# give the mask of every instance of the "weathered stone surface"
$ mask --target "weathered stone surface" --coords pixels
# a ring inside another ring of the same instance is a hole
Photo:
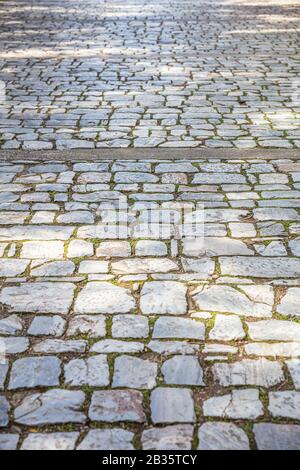
[[[73,359],[64,365],[64,371],[65,383],[72,386],[79,386],[86,385],[100,387],[109,385],[109,369],[106,356],[102,355],[98,355],[96,356],[92,356],[85,359]]]
[[[229,394],[210,398],[204,401],[203,406],[203,410],[204,416],[238,419],[255,419],[263,415],[263,406],[259,399],[259,392],[255,389],[246,389],[244,390],[234,390]]]
[[[196,320],[188,318],[183,318],[163,317],[156,320],[154,327],[153,334],[153,338],[181,338],[203,340],[205,336],[205,328],[204,324]]]
[[[182,265],[185,272],[193,272],[197,273],[202,274],[203,279],[205,279],[211,275],[213,274],[215,267],[215,263],[212,259],[208,258],[202,258],[198,259],[190,258],[186,258],[182,257],[181,260]]]
[[[213,377],[223,386],[240,385],[255,385],[265,387],[272,387],[284,381],[284,376],[282,366],[277,362],[264,359],[255,360],[243,359],[241,361],[228,364],[226,363],[217,363],[212,366]]]
[[[99,315],[79,315],[70,319],[69,324],[67,331],[67,336],[79,336],[83,334],[93,338],[101,337],[105,336],[106,332],[105,320],[105,316]]]
[[[258,450],[280,450],[284,451],[291,450],[299,450],[300,446],[300,425],[286,424],[258,423],[253,425],[253,430]]]
[[[104,353],[133,353],[142,352],[145,347],[144,343],[140,342],[130,341],[125,341],[110,339],[103,339],[92,346],[90,350],[91,352]]]
[[[30,433],[24,440],[21,447],[21,450],[74,450],[76,441],[79,436],[79,432],[56,432],[54,433]]]
[[[181,425],[176,425],[166,426],[162,428],[150,428],[143,431],[141,441],[142,439],[142,444],[143,450],[190,450],[192,445],[193,435],[193,425],[183,424]]]
[[[161,370],[166,384],[187,385],[204,386],[203,376],[203,372],[198,360],[197,357],[189,356],[174,356],[163,363]]]
[[[27,350],[29,346],[29,342],[28,338],[22,337],[13,336],[10,336],[6,337],[2,337],[0,343],[0,359],[3,353],[4,354],[13,354],[22,353]]]
[[[44,282],[42,283],[29,283],[22,285],[11,287],[4,287],[0,294],[0,303],[7,305],[9,309],[15,312],[42,313],[54,313],[67,314],[73,300],[73,295],[75,287],[72,283],[63,282],[59,283]]]
[[[234,315],[223,315],[217,314],[215,320],[214,326],[210,332],[208,337],[211,339],[223,341],[229,341],[241,339],[245,338],[245,332],[244,332],[242,323],[239,317],[237,317]]]
[[[254,322],[247,322],[248,329],[249,331],[249,335],[252,340],[265,341],[263,340],[272,341],[300,341],[300,324],[295,322],[282,320],[261,320]]]
[[[196,418],[194,408],[192,393],[189,389],[181,388],[170,388],[167,387],[163,388],[156,388],[151,394],[151,419],[154,424],[165,423],[184,423],[195,422]]]
[[[128,314],[126,315],[117,315],[113,318],[112,329],[112,336],[118,338],[144,338],[148,337],[149,333],[149,328],[148,319],[140,315],[132,315]]]
[[[20,226],[14,227],[0,228],[0,241],[17,240],[68,240],[74,231],[74,227],[66,227],[55,225],[50,226],[44,225],[42,226],[38,225],[34,226],[27,225],[29,226]]]
[[[1,395],[0,398],[0,428],[3,427],[7,426],[9,422],[9,416],[10,406],[8,400],[4,397],[6,396]]]
[[[23,328],[23,324],[20,318],[16,315],[10,315],[0,320],[0,334],[5,335],[13,335],[20,332]]]
[[[68,251],[67,251],[69,259],[70,258],[82,257],[87,256],[92,256],[94,252],[93,245],[93,244],[85,240],[79,240],[75,239],[77,240],[71,240],[71,241],[68,246]]]
[[[136,256],[166,256],[167,254],[167,249],[166,245],[163,241],[155,240],[139,240],[136,245],[135,252]]]
[[[293,359],[293,360],[286,361],[286,362],[288,369],[293,381],[294,387],[296,390],[300,390],[300,360]]]
[[[140,258],[121,260],[112,263],[112,272],[116,274],[123,274],[146,273],[165,273],[177,270],[178,268],[177,264],[173,261],[169,259],[165,258],[156,259],[152,258],[146,258],[138,259]]]
[[[25,270],[29,264],[29,262],[25,260],[17,259],[0,259],[0,277],[14,277],[22,274]]]
[[[19,439],[19,435],[17,434],[5,434],[1,433],[0,436],[0,451],[16,450],[18,443]]]
[[[290,289],[289,287],[286,293],[281,300],[277,307],[278,314],[279,313],[288,316],[300,316],[300,310],[299,306],[300,302],[300,288],[295,287],[291,287]]]
[[[75,313],[81,314],[90,313],[101,313],[105,314],[120,313],[129,313],[135,306],[135,301],[133,297],[127,289],[115,285],[108,282],[89,282],[78,295],[75,304]]]
[[[232,423],[213,422],[209,422],[201,425],[198,432],[198,442],[199,440],[198,449],[201,450],[250,450],[249,441],[246,433],[239,427]]]
[[[59,276],[64,276],[73,275],[75,268],[75,264],[71,261],[51,261],[36,267],[35,268],[33,263],[32,263],[30,272],[32,276],[46,277]]]
[[[21,254],[21,258],[40,259],[59,259],[63,258],[64,250],[64,245],[63,241],[29,241],[23,243]]]
[[[142,288],[140,304],[142,313],[147,314],[163,314],[182,315],[186,313],[187,309],[187,305],[186,294],[187,290],[186,286],[178,282],[172,281],[155,281],[151,282],[146,282]]]
[[[70,340],[50,339],[46,339],[48,340],[41,341],[35,344],[33,348],[34,352],[51,353],[81,353],[85,352],[88,343],[84,340]]]
[[[25,388],[44,387],[55,386],[59,385],[59,378],[61,371],[61,363],[59,359],[55,357],[47,356],[49,357],[28,357],[19,359],[14,362],[11,370],[8,388],[11,389]]]
[[[269,411],[273,417],[278,417],[295,419],[300,420],[300,392],[294,391],[280,391],[278,392],[269,392],[269,405],[268,407]]]
[[[148,347],[150,350],[159,354],[164,354],[168,355],[177,354],[195,354],[199,352],[199,344],[192,344],[186,341],[173,341],[167,340],[169,341],[151,341],[148,343]]]
[[[134,435],[132,432],[123,429],[113,428],[107,429],[98,429],[90,430],[82,441],[77,448],[79,450],[103,450],[107,451],[107,449],[114,450],[134,450],[132,442]]]
[[[247,276],[259,278],[279,278],[283,277],[294,278],[300,277],[300,260],[296,258],[284,258],[279,257],[275,258],[267,257],[259,258],[261,257],[244,257],[236,256],[234,257],[220,257],[221,274],[226,275]]]
[[[246,354],[250,355],[261,356],[268,356],[277,358],[278,357],[300,357],[300,343],[298,342],[267,343],[259,342],[257,343],[249,343],[245,345],[245,350]]]
[[[113,381],[112,386],[115,387],[123,387],[143,389],[152,389],[156,384],[157,368],[157,364],[148,360],[144,360],[139,358],[128,356],[118,356],[115,361]]]
[[[100,246],[98,247],[96,251],[96,255],[99,257],[108,257],[106,258],[115,257],[127,257],[131,255],[131,247],[129,242],[125,241],[109,241],[107,242],[101,242]]]
[[[237,255],[253,255],[253,250],[249,249],[245,243],[239,240],[221,237],[220,238],[212,237],[206,237],[203,241],[202,247],[197,239],[188,239],[184,240],[183,247],[183,255],[198,257],[203,256],[214,257],[212,256]]]
[[[106,390],[104,391],[97,391],[93,393],[91,403],[89,410],[89,418],[93,421],[116,422],[123,421],[144,422],[146,419],[143,409],[143,396],[142,392],[135,390]]]
[[[86,421],[86,417],[84,413],[80,411],[85,399],[85,394],[80,391],[71,391],[60,389],[53,389],[43,393],[37,393],[25,397],[22,401],[20,405],[15,408],[14,413],[14,419],[16,423],[18,423],[30,426],[60,423],[83,423]]]
[[[28,334],[35,336],[53,336],[58,337],[62,335],[64,331],[66,322],[64,319],[57,315],[52,316],[35,316],[28,330]]]

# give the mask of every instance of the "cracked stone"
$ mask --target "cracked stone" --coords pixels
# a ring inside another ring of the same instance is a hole
[[[277,312],[284,315],[289,316],[300,316],[300,311],[299,307],[300,301],[300,288],[295,287],[291,287],[290,289],[289,287],[286,293],[280,301],[280,302],[277,307]]]
[[[259,391],[255,389],[246,389],[244,390],[234,390],[229,394],[216,397],[212,397],[204,401],[203,406],[203,410],[204,416],[227,418],[234,419],[255,419],[263,415],[263,406],[259,399]]]
[[[153,258],[147,258],[137,259],[131,258],[133,259],[126,259],[118,261],[112,263],[112,272],[115,274],[127,274],[150,273],[165,273],[178,270],[177,264],[173,261],[166,258],[157,259]]]
[[[286,361],[287,366],[290,374],[292,378],[294,386],[296,390],[300,390],[300,360],[295,359],[291,359],[293,360]]]
[[[23,328],[23,324],[22,322],[17,315],[10,315],[0,320],[0,334],[5,335],[13,335],[20,332]]]
[[[11,450],[16,450],[18,444],[19,438],[19,434],[2,434],[4,433],[0,434],[0,451]]]
[[[0,427],[4,427],[8,425],[9,421],[9,415],[10,407],[9,403],[6,398],[2,395],[0,397]]]
[[[67,331],[67,336],[79,336],[83,334],[87,334],[91,338],[104,337],[106,334],[105,317],[100,315],[79,315],[74,318],[70,318],[69,325]]]

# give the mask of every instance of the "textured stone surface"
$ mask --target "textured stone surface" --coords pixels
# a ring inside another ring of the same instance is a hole
[[[135,307],[135,303],[134,299],[128,290],[107,282],[90,282],[82,289],[77,298],[75,305],[75,312],[80,314],[91,313],[103,313],[107,314],[116,313],[128,313]]]
[[[165,361],[161,368],[162,373],[166,384],[185,385],[192,385],[199,386],[204,385],[203,376],[203,372],[198,360],[197,357],[187,356],[175,356]]]
[[[112,385],[114,387],[125,387],[143,389],[152,389],[156,385],[157,365],[150,361],[137,358],[129,356],[119,356],[115,361],[114,373]]]
[[[166,388],[156,388],[151,394],[151,417],[154,424],[159,423],[194,422],[196,418],[194,408],[194,404],[191,391],[183,388]]]
[[[181,425],[166,426],[162,428],[152,428],[144,430],[142,436],[142,446],[143,450],[187,450],[191,449],[193,437],[193,426],[181,424]]]
[[[255,385],[265,387],[271,387],[280,383],[284,380],[284,376],[282,366],[277,362],[264,359],[254,360],[244,359],[239,362],[235,362],[230,364],[224,363],[217,363],[212,366],[213,374],[215,378],[222,386],[241,385]]]
[[[31,433],[25,438],[21,447],[22,450],[74,450],[76,441],[78,439],[79,433],[77,432],[57,432],[55,433],[48,433],[42,434],[36,433]]]
[[[187,309],[186,292],[186,287],[180,283],[172,281],[168,281],[160,282],[156,281],[154,282],[145,283],[141,292],[141,300],[140,304],[142,312],[145,314],[165,314],[180,315],[185,314]]]
[[[135,390],[106,390],[104,391],[97,391],[93,393],[91,404],[89,410],[89,418],[93,421],[116,422],[123,421],[144,422],[146,419],[143,409],[143,396],[142,392]]]
[[[253,429],[254,434],[256,443],[259,450],[299,450],[300,444],[300,425],[281,424],[263,423],[257,423],[259,424],[254,424]]]
[[[214,340],[225,341],[229,341],[243,339],[245,336],[245,332],[244,332],[242,323],[240,319],[234,315],[221,315],[217,314],[215,320],[214,326],[209,334],[209,338]]]
[[[64,367],[64,375],[66,384],[73,386],[80,386],[85,385],[101,387],[109,385],[109,369],[106,357],[101,355],[97,356],[92,356],[86,359],[73,359],[67,363]]]
[[[235,390],[229,394],[210,398],[204,401],[203,406],[203,410],[204,416],[238,419],[255,419],[263,415],[263,406],[259,399],[259,392],[255,389],[246,389],[244,390]]]
[[[153,338],[178,338],[197,339],[199,340],[204,339],[205,333],[205,328],[204,324],[199,321],[187,318],[160,317],[162,318],[157,319],[154,326],[153,334]]]
[[[123,429],[113,428],[107,429],[97,429],[89,431],[77,448],[79,450],[103,450],[107,451],[107,449],[114,450],[133,450],[134,448],[132,442],[134,435],[133,433]]]
[[[244,431],[233,423],[209,422],[200,426],[198,434],[198,442],[199,440],[198,449],[201,450],[248,450],[250,449],[248,437]]]
[[[268,409],[273,417],[278,417],[296,419],[300,419],[300,392],[292,391],[282,391],[278,392],[269,392],[269,405]]]
[[[47,356],[49,357],[29,357],[16,360],[13,364],[10,375],[10,379],[8,387],[10,389],[27,388],[56,386],[59,385],[59,378],[61,371],[59,358]]]

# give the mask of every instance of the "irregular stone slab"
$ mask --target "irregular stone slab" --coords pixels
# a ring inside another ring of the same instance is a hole
[[[254,254],[253,250],[249,249],[245,243],[239,240],[223,237],[218,238],[216,237],[205,237],[202,244],[196,239],[185,239],[183,242],[183,255],[198,257],[203,256],[214,257],[212,256],[231,255],[252,255]]]
[[[204,386],[203,376],[203,372],[198,360],[197,357],[189,356],[174,356],[163,363],[161,370],[166,384],[187,385]]]
[[[89,431],[86,436],[77,448],[79,450],[103,450],[107,451],[107,449],[112,450],[134,450],[132,442],[134,435],[133,433],[123,429],[113,428],[107,429],[96,429]]]
[[[161,241],[157,240],[139,240],[136,245],[135,250],[136,257],[137,256],[166,256],[167,254],[167,247],[165,243]]]
[[[153,338],[175,338],[192,339],[205,340],[205,328],[204,324],[196,320],[188,318],[181,318],[163,317],[156,320],[154,327],[153,334]]]
[[[68,257],[71,258],[89,256],[93,256],[94,252],[94,248],[92,243],[84,240],[79,240],[75,239],[77,240],[71,240],[71,241],[68,246]]]
[[[151,394],[151,418],[153,423],[184,423],[195,422],[196,418],[193,398],[191,390],[183,388],[170,388],[167,387],[163,388],[156,388]]]
[[[109,339],[105,339],[96,343],[92,346],[90,350],[91,352],[106,353],[133,353],[142,352],[145,347],[144,343],[131,341],[125,341]]]
[[[221,173],[215,172],[217,173],[199,173],[195,175],[192,181],[192,184],[227,184],[225,183],[234,184],[239,184],[246,183],[246,181],[245,176],[239,173]]]
[[[38,259],[52,259],[63,258],[64,252],[64,243],[61,241],[27,241],[29,242],[24,242],[22,247],[21,254],[21,258]]]
[[[222,275],[230,275],[263,278],[283,278],[281,277],[295,278],[300,277],[300,259],[295,258],[279,257],[274,258],[268,257],[246,257],[237,256],[233,257],[221,257],[219,258]]]
[[[0,320],[0,334],[3,335],[13,335],[20,332],[23,328],[23,324],[22,322],[17,315],[10,315]]]
[[[198,432],[198,442],[199,440],[198,450],[204,450],[250,450],[249,441],[246,433],[239,427],[232,423],[213,422],[209,422],[201,425]]]
[[[300,446],[300,426],[292,424],[284,424],[262,423],[258,423],[253,425],[253,430],[258,450],[280,450],[284,451],[291,450],[299,450]]]
[[[267,246],[263,244],[254,244],[254,247],[258,254],[262,256],[268,257],[277,256],[286,256],[287,252],[283,243],[279,241],[272,241],[274,242],[270,242]]]
[[[64,365],[64,371],[65,383],[74,386],[88,385],[91,386],[100,387],[109,385],[109,369],[107,360],[106,356],[102,355],[98,355],[96,356],[92,356],[85,359],[75,359],[71,360]]]
[[[255,286],[256,294],[246,286],[241,286],[245,293],[233,287],[224,285],[213,285],[209,286],[204,285],[199,288],[197,293],[192,296],[198,308],[202,310],[237,314],[242,316],[261,317],[267,317],[272,316],[272,308],[273,294],[272,289],[268,286]],[[270,296],[270,289],[272,293]]]
[[[234,315],[223,315],[217,314],[215,320],[214,326],[210,332],[208,337],[211,339],[223,341],[231,341],[245,338],[245,332],[244,332],[242,323],[240,319]]]
[[[182,257],[181,260],[182,265],[185,272],[193,272],[198,273],[203,275],[203,279],[205,279],[214,273],[215,267],[215,261],[208,258],[195,259],[193,258],[186,258]]]
[[[0,259],[0,277],[13,277],[23,274],[29,264],[29,261],[25,260],[17,259]]]
[[[151,314],[162,314],[182,315],[187,312],[187,298],[186,300],[187,287],[182,283],[174,281],[155,281],[151,282],[146,282],[143,287],[141,293],[140,305],[142,313],[150,315]]]
[[[127,257],[131,255],[131,247],[129,242],[125,241],[107,241],[101,243],[99,247],[96,251],[96,255],[99,257],[109,257],[107,258],[116,257]]]
[[[10,389],[44,387],[56,386],[59,385],[59,378],[61,371],[61,362],[57,357],[50,356],[46,357],[28,357],[19,359],[14,362],[11,371],[8,389]]]
[[[56,432],[54,433],[30,433],[24,440],[21,447],[21,450],[74,450],[76,442],[79,436],[79,432]]]
[[[70,319],[69,324],[67,331],[67,336],[75,336],[85,334],[91,338],[102,337],[106,335],[105,316],[99,315],[79,315]]]
[[[171,355],[176,354],[196,354],[199,350],[199,344],[192,344],[185,341],[150,341],[147,346],[150,350],[159,354]]]
[[[9,403],[6,398],[2,395],[0,397],[0,427],[4,427],[8,425],[9,421],[9,415],[10,407]]]
[[[3,288],[0,294],[0,303],[7,305],[13,312],[44,313],[50,313],[67,314],[72,303],[75,287],[72,283],[62,282],[50,283],[52,282],[44,282],[42,283],[28,283],[17,286]]]
[[[18,444],[19,438],[19,434],[0,434],[0,451],[16,450]]]
[[[255,389],[247,389],[243,390],[234,390],[229,394],[216,397],[212,397],[204,401],[203,406],[203,410],[204,416],[227,418],[234,419],[255,419],[263,415],[263,407],[261,402],[259,399],[259,392]]]
[[[0,228],[0,241],[31,240],[68,240],[71,236],[74,231],[74,227],[61,226],[55,225],[29,225],[25,226],[18,226],[14,227]]]
[[[9,367],[9,362],[3,358],[2,354],[5,353],[5,350],[2,350],[3,345],[1,343],[1,338],[0,341],[0,390],[3,390],[6,379],[7,374]]]
[[[84,287],[78,295],[75,304],[75,313],[81,314],[88,313],[101,313],[105,314],[122,313],[130,313],[135,307],[135,301],[129,290],[126,289],[108,282],[90,282],[84,286]]]
[[[190,450],[192,445],[193,437],[193,425],[188,425],[181,424],[183,425],[174,425],[168,426],[161,428],[155,428],[155,427],[144,430],[141,437],[142,445],[143,450]]]
[[[265,343],[261,342],[259,343],[250,343],[245,345],[245,350],[246,354],[251,355],[259,356],[282,357],[300,357],[300,343],[298,342],[271,343]]]
[[[213,378],[218,381],[220,385],[224,386],[239,385],[255,385],[265,387],[272,387],[284,381],[284,376],[281,364],[275,361],[270,361],[266,359],[253,360],[243,359],[241,361],[232,363],[215,363],[212,367]]]
[[[52,316],[35,316],[28,330],[28,335],[38,336],[42,336],[44,335],[49,336],[53,336],[57,337],[62,335],[65,329],[66,321],[58,315]]]
[[[269,392],[269,404],[268,408],[270,413],[274,417],[290,418],[294,420],[300,419],[300,392],[294,391],[282,391],[278,392]]]
[[[112,336],[119,338],[144,338],[148,337],[149,333],[149,328],[148,319],[140,315],[133,315],[127,314],[125,315],[117,315],[113,318],[112,329]]]
[[[296,287],[292,287],[288,289],[286,293],[281,300],[277,307],[277,312],[284,315],[291,316],[300,316],[300,288]]]
[[[261,208],[255,209],[253,210],[253,214],[254,218],[258,221],[265,221],[269,220],[274,221],[278,220],[283,221],[291,221],[300,220],[300,216],[299,215],[295,209],[280,208],[276,207],[277,208],[270,207],[272,208]]]
[[[93,393],[91,403],[89,410],[89,418],[93,421],[116,422],[123,421],[144,422],[146,418],[143,408],[143,396],[142,392],[135,390],[106,390],[104,391],[97,391]]]
[[[286,361],[287,366],[290,374],[292,377],[293,383],[296,390],[300,390],[300,360],[293,359],[293,360]]]
[[[282,320],[263,320],[255,322],[246,322],[249,330],[249,335],[252,340],[265,341],[263,340],[272,341],[300,341],[300,324],[295,322]]]
[[[156,384],[157,368],[157,364],[153,362],[135,357],[129,356],[120,356],[115,359],[114,373],[112,387],[122,387],[146,389],[152,389]]]
[[[31,276],[45,277],[50,276],[65,276],[72,275],[75,270],[75,264],[71,261],[51,261],[36,267],[35,268],[32,263],[30,272]]]
[[[86,417],[83,412],[80,411],[85,399],[85,394],[80,391],[72,391],[60,389],[52,389],[44,393],[37,393],[25,397],[22,401],[20,405],[15,408],[14,413],[14,420],[18,423],[30,426],[34,426],[59,423],[83,423],[86,421]]]
[[[118,261],[112,263],[112,272],[115,274],[155,273],[165,273],[178,270],[178,265],[173,261],[169,259],[165,258],[156,259],[154,258],[132,258]]]
[[[52,339],[48,339],[38,343],[34,345],[33,350],[34,352],[51,353],[82,353],[86,351],[87,345],[87,341],[83,340],[66,340]]]
[[[203,211],[205,223],[214,222],[226,223],[231,222],[240,222],[249,215],[248,211],[243,209],[231,209],[225,208],[227,209],[204,209]],[[212,232],[211,235],[215,235]]]

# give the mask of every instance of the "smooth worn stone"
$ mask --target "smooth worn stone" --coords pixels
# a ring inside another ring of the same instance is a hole
[[[1,395],[0,396],[0,429],[1,427],[5,427],[8,425],[9,421],[10,404],[9,403],[5,396]],[[1,437],[1,433],[0,435]]]
[[[10,225],[15,224],[23,224],[25,223],[25,219],[29,216],[29,212],[14,212],[9,211],[5,212],[0,212],[0,223],[1,225],[5,225],[10,224]]]
[[[72,283],[62,282],[58,283],[45,282],[41,283],[28,283],[24,285],[3,288],[0,294],[0,303],[4,304],[14,312],[29,313],[38,313],[67,314],[72,303],[75,287]]]
[[[64,243],[61,241],[27,241],[29,242],[24,242],[22,247],[21,254],[21,258],[40,259],[58,259],[63,258],[64,250]]]
[[[21,447],[21,450],[74,450],[76,441],[79,436],[79,432],[55,432],[53,433],[30,433],[24,440]]]
[[[128,314],[126,315],[117,315],[113,318],[112,327],[112,336],[118,338],[144,338],[148,337],[149,333],[149,328],[148,319],[140,315],[132,315]]]
[[[192,393],[190,389],[180,388],[160,387],[151,392],[151,419],[154,424],[173,423],[191,423],[195,422],[196,418]]]
[[[292,378],[293,383],[296,390],[300,390],[300,360],[294,359],[290,360],[285,362],[288,368],[290,374]]]
[[[269,343],[258,342],[260,343],[249,343],[245,345],[245,352],[247,355],[264,356],[268,356],[277,358],[278,357],[300,357],[300,343],[298,342]]]
[[[59,337],[64,333],[66,322],[64,319],[57,315],[52,316],[35,316],[27,332],[29,335],[36,336],[52,336]]]
[[[240,290],[230,286],[213,285],[209,286],[203,285],[193,297],[194,300],[198,308],[202,310],[237,314],[242,316],[261,317],[268,317],[272,316],[272,308],[274,296],[272,288],[269,286],[258,285],[252,286],[239,286]]]
[[[95,313],[111,314],[116,313],[130,313],[135,307],[135,301],[129,290],[119,286],[117,286],[108,282],[90,282],[85,285],[78,295],[76,300],[74,309],[76,314]]]
[[[55,225],[44,225],[42,226],[38,225],[34,226],[27,225],[29,226],[21,226],[5,228],[0,228],[0,241],[27,240],[68,240],[71,236],[74,231],[74,227],[66,227]]]
[[[30,272],[32,276],[46,277],[61,276],[65,276],[72,275],[75,270],[75,264],[71,261],[51,261],[40,265],[39,261],[35,263],[33,261],[31,265],[31,270]],[[33,267],[36,265],[37,263],[37,267]]]
[[[188,318],[161,317],[156,320],[154,327],[153,334],[153,338],[176,338],[191,339],[204,340],[205,336],[205,328],[204,324],[196,320]]]
[[[141,294],[140,306],[143,314],[151,315],[152,314],[162,314],[182,315],[186,313],[187,309],[187,302],[186,297],[187,289],[185,285],[174,281],[165,281],[161,282],[157,281],[147,282],[143,286]]]
[[[259,423],[258,423],[253,425],[253,431],[255,438],[256,443],[258,450],[268,450],[266,451],[275,450],[280,451],[295,450],[299,450],[300,446],[300,425],[288,424]]]
[[[242,174],[238,173],[219,173],[215,172],[217,173],[199,173],[195,175],[192,181],[192,184],[227,184],[225,183],[233,184],[237,184],[246,183],[246,179],[245,178]]]
[[[114,181],[117,183],[154,183],[158,181],[158,177],[156,175],[148,173],[136,172],[118,172],[114,174]]]
[[[183,254],[189,256],[198,257],[205,256],[212,257],[216,256],[247,255],[254,255],[253,250],[249,249],[245,243],[239,240],[221,237],[220,238],[212,237],[207,237],[200,242],[198,239],[185,239],[183,242]]]
[[[248,329],[249,333],[249,337],[253,340],[262,341],[300,341],[300,324],[295,322],[283,320],[277,320],[264,320],[253,322],[247,322]]]
[[[199,351],[199,345],[190,343],[186,341],[154,341],[156,340],[148,342],[147,348],[156,353],[161,354],[169,355],[178,354],[197,354]]]
[[[19,434],[5,434],[1,433],[0,436],[0,451],[16,450],[18,444],[19,438]]]
[[[167,247],[165,243],[161,241],[155,240],[139,240],[136,245],[135,250],[136,257],[137,256],[166,256],[167,254]]]
[[[295,258],[279,257],[275,258],[267,257],[262,258],[256,257],[243,257],[237,256],[235,257],[220,257],[220,261],[221,273],[224,275],[229,275],[265,278],[279,278],[283,277],[294,278],[300,277],[300,259]]]
[[[81,273],[108,273],[108,262],[104,261],[92,260],[87,260],[85,261],[81,261],[79,267],[78,272]]]
[[[144,360],[136,357],[128,356],[120,356],[115,359],[114,372],[112,386],[115,387],[123,387],[143,389],[151,389],[156,386],[157,364],[148,360]]]
[[[93,393],[88,415],[92,421],[111,422],[127,421],[132,422],[145,422],[146,418],[143,408],[143,396],[142,392],[135,390],[107,390],[103,391],[97,391]]]
[[[171,162],[173,163],[161,163],[156,166],[155,171],[157,173],[176,173],[180,172],[185,173],[195,173],[198,171],[197,169],[192,163],[188,162],[179,163],[175,163]]]
[[[204,416],[219,417],[233,419],[255,419],[263,415],[263,407],[261,402],[259,399],[259,392],[255,389],[247,389],[243,390],[234,390],[229,394],[216,397],[212,397],[204,401],[203,406],[203,410]]]
[[[187,385],[204,386],[203,376],[203,372],[198,360],[197,357],[189,356],[174,356],[163,363],[161,367],[161,371],[163,375],[166,384]]]
[[[281,391],[277,392],[269,392],[269,404],[268,408],[270,413],[273,417],[290,418],[296,420],[300,420],[300,392],[294,391]]]
[[[231,341],[236,340],[243,339],[246,335],[244,331],[242,323],[239,317],[237,317],[234,315],[223,315],[217,314],[215,320],[214,326],[211,330],[209,334],[209,338],[214,340],[227,341]]]
[[[107,451],[108,448],[110,451],[117,450],[134,450],[132,442],[134,435],[132,432],[120,428],[110,428],[106,429],[98,429],[90,430],[82,441],[77,448],[77,450],[103,450]]]
[[[300,316],[300,288],[296,287],[290,287],[281,299],[278,305],[277,306],[277,312],[283,315],[290,316],[296,316],[294,317]]]
[[[29,426],[35,426],[60,423],[83,423],[87,420],[85,414],[80,410],[84,403],[85,395],[82,391],[72,391],[60,389],[52,389],[44,393],[37,393],[25,397],[22,401],[20,405],[15,408],[14,413],[14,421],[17,423]]]
[[[217,450],[221,451],[228,450],[250,450],[249,441],[246,433],[240,428],[233,423],[213,422],[208,422],[201,425],[198,432],[198,450],[211,450],[215,451]]]
[[[199,273],[200,277],[204,279],[208,278],[208,277],[214,273],[215,267],[215,262],[209,258],[202,258],[198,259],[190,258],[183,258],[182,256],[181,261],[182,265],[185,272]]]
[[[155,273],[165,273],[174,271],[178,270],[178,265],[173,261],[169,259],[165,258],[158,259],[152,258],[135,258],[130,259],[126,259],[118,261],[112,263],[112,272],[115,274]]]
[[[26,260],[16,259],[0,259],[0,277],[14,277],[23,274],[29,264],[30,263]]]
[[[212,372],[215,380],[222,386],[241,385],[255,385],[270,388],[284,381],[284,376],[281,364],[275,361],[270,361],[265,358],[257,360],[243,359],[238,362],[228,363],[220,363],[212,365]]]
[[[29,346],[29,342],[28,338],[15,336],[11,336],[7,337],[3,337],[1,338],[0,347],[0,356],[3,352],[6,354],[16,354],[21,353],[27,350]]]
[[[59,378],[61,371],[61,362],[57,357],[51,356],[45,357],[27,357],[16,360],[13,364],[10,375],[10,379],[8,389],[28,388],[56,386],[59,385]]]
[[[18,333],[22,331],[23,327],[23,324],[21,320],[18,316],[13,314],[13,315],[8,316],[0,320],[0,334],[3,335],[13,335]]]
[[[89,351],[96,353],[133,353],[142,352],[145,347],[144,343],[132,341],[124,341],[112,339],[103,339],[94,344]]]
[[[0,390],[3,390],[7,375],[9,367],[9,363],[8,360],[5,360],[2,355],[5,351],[6,350],[2,350],[3,345],[0,343],[1,348],[0,351]]]
[[[300,216],[299,215],[295,209],[277,208],[259,208],[253,210],[253,217],[258,221],[263,221],[270,220],[275,221],[279,220],[280,221],[293,221],[300,220]]]
[[[68,340],[52,339],[48,339],[35,344],[33,348],[34,352],[51,353],[81,353],[85,352],[88,343],[84,340]]]
[[[300,255],[300,240],[298,237],[297,239],[291,240],[288,244],[291,251],[293,255],[299,257]]]
[[[104,337],[106,333],[105,317],[101,315],[79,315],[70,319],[69,324],[67,331],[67,336],[75,336],[86,335],[91,338]]]
[[[76,239],[71,241],[68,246],[68,250],[67,253],[69,258],[83,257],[88,256],[93,256],[94,251],[93,244],[89,242],[84,240],[80,240]]]
[[[129,242],[125,241],[108,241],[106,242],[101,242],[100,246],[97,248],[96,252],[96,256],[101,257],[105,257],[109,258],[114,257],[129,257],[131,254],[131,247]]]
[[[193,435],[193,426],[188,424],[183,424],[181,425],[176,425],[166,426],[162,428],[156,427],[150,428],[143,431],[141,439],[142,445],[143,450],[190,450],[192,445]]]
[[[90,224],[94,222],[94,218],[93,214],[87,211],[73,211],[66,213],[62,214],[57,217],[57,221],[58,223],[67,224]]]
[[[100,387],[109,385],[109,369],[106,356],[99,355],[95,356],[91,356],[86,359],[73,359],[64,365],[64,371],[65,383],[72,386],[79,386],[86,385]]]

